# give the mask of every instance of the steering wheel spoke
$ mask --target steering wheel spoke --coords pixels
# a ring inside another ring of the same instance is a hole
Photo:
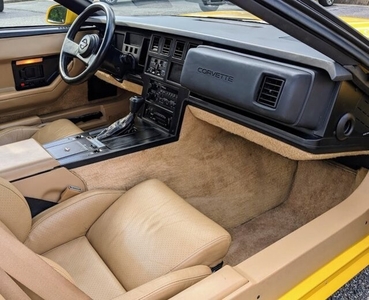
[[[96,60],[96,56],[95,54],[91,54],[91,55],[87,57],[83,57],[78,53],[77,55],[76,53],[76,57],[81,61],[87,66],[89,66],[94,60],[95,58]]]
[[[78,52],[79,45],[72,40],[68,38],[66,38],[63,45],[63,52],[64,52],[77,58]]]

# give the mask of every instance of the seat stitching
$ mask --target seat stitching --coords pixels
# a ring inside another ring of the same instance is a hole
[[[220,242],[224,241],[229,240],[230,243],[231,241],[231,239],[229,235],[223,235],[217,238],[218,239],[213,240],[199,248],[191,255],[184,260],[179,263],[170,270],[170,272],[174,270],[178,267],[183,264],[187,261],[194,257],[196,255],[202,250],[209,247],[210,246],[219,242]]]

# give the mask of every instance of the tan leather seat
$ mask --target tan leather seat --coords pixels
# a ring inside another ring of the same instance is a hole
[[[198,211],[158,180],[147,180],[126,192],[106,190],[89,191],[69,199],[39,214],[32,221],[29,208],[23,196],[7,181],[0,179],[0,221],[25,245],[36,253],[53,261],[66,270],[73,280],[74,284],[93,299],[161,299],[167,299],[210,274],[210,268],[219,264],[227,252],[231,241],[230,236],[224,229]]]
[[[4,129],[0,131],[0,146],[3,145],[31,138],[33,138],[41,144],[45,144],[56,140],[68,137],[74,135],[82,133],[83,131],[73,123],[66,119],[62,119],[49,123],[42,127],[34,126],[16,126]]]

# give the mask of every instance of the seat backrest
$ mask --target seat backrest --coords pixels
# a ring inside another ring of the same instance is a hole
[[[198,211],[161,182],[157,180],[149,180],[132,188],[113,204],[94,224],[87,233],[87,237],[94,248],[123,286],[128,291],[170,272],[198,265],[205,265],[211,267],[220,263],[228,250],[231,239],[228,232]]]
[[[24,242],[30,231],[32,223],[31,213],[28,204],[22,194],[10,183],[6,180],[0,177],[0,221],[4,223],[9,230],[22,242]]]
[[[38,127],[36,126],[15,126],[13,127],[5,128],[0,131],[0,146],[12,143],[31,138],[33,134],[34,134],[38,131]]]
[[[42,127],[37,131],[36,130],[35,134],[31,137],[41,144],[45,144],[64,138],[84,132],[73,123],[67,119],[60,119],[49,123]]]

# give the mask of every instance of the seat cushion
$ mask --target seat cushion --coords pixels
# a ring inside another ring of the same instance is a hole
[[[126,292],[118,281],[99,256],[85,237],[81,237],[47,252],[43,254],[43,256],[52,260],[64,268],[73,279],[73,280],[78,287],[93,299],[112,299]]]
[[[219,263],[228,251],[231,239],[228,232],[194,208],[161,182],[157,180],[149,180],[138,185],[128,191],[110,206],[88,231],[87,237],[91,244],[126,290],[130,290],[149,281],[175,270],[198,265],[214,266]]]

